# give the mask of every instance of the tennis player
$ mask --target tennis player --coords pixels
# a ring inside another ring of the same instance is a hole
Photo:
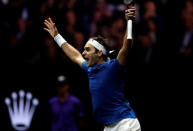
[[[56,43],[60,46],[63,51],[73,62],[78,64],[82,68],[83,68],[88,75],[89,81],[89,86],[92,98],[93,112],[95,117],[98,122],[104,125],[104,131],[141,131],[140,125],[138,120],[134,112],[129,103],[125,98],[123,92],[124,81],[122,75],[124,71],[124,67],[128,59],[129,53],[132,47],[132,24],[127,23],[127,29],[124,38],[122,47],[117,55],[116,59],[108,60],[107,58],[109,50],[107,46],[106,39],[102,37],[93,37],[88,40],[84,47],[84,50],[82,54],[76,49],[69,44],[59,33],[52,19],[49,18],[44,21],[46,28],[44,28],[54,39]],[[135,18],[135,7],[131,7],[125,10],[125,14],[126,20],[130,21]]]

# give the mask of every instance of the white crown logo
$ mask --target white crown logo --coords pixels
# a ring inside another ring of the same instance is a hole
[[[11,120],[11,123],[14,129],[18,131],[24,131],[28,129],[29,129],[34,112],[36,107],[39,103],[38,99],[34,98],[32,100],[32,94],[28,92],[25,96],[25,92],[22,90],[20,90],[18,94],[19,94],[19,100],[18,98],[17,100],[18,96],[16,92],[12,92],[12,96],[13,102],[11,106],[11,102],[10,98],[5,98],[5,102],[8,108],[9,115]],[[24,99],[25,99],[25,103],[24,104]],[[26,100],[25,98],[26,97]]]

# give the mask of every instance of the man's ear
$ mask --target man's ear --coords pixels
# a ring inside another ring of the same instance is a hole
[[[100,49],[97,53],[100,58],[103,54],[103,53]]]

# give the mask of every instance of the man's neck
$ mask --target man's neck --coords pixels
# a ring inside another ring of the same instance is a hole
[[[59,95],[59,100],[62,102],[64,102],[67,98],[69,95],[69,93],[64,93],[66,94]]]
[[[106,61],[105,61],[102,59],[103,60],[99,60],[96,65],[104,64]]]

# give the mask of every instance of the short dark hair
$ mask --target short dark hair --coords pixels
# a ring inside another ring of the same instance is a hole
[[[103,37],[99,35],[96,37],[91,37],[91,39],[95,40],[102,45],[103,45],[107,52],[107,54],[105,55],[103,54],[102,56],[105,61],[107,61],[109,50],[110,52],[110,49],[108,45],[108,39]],[[100,51],[99,50],[95,48],[96,52]]]

